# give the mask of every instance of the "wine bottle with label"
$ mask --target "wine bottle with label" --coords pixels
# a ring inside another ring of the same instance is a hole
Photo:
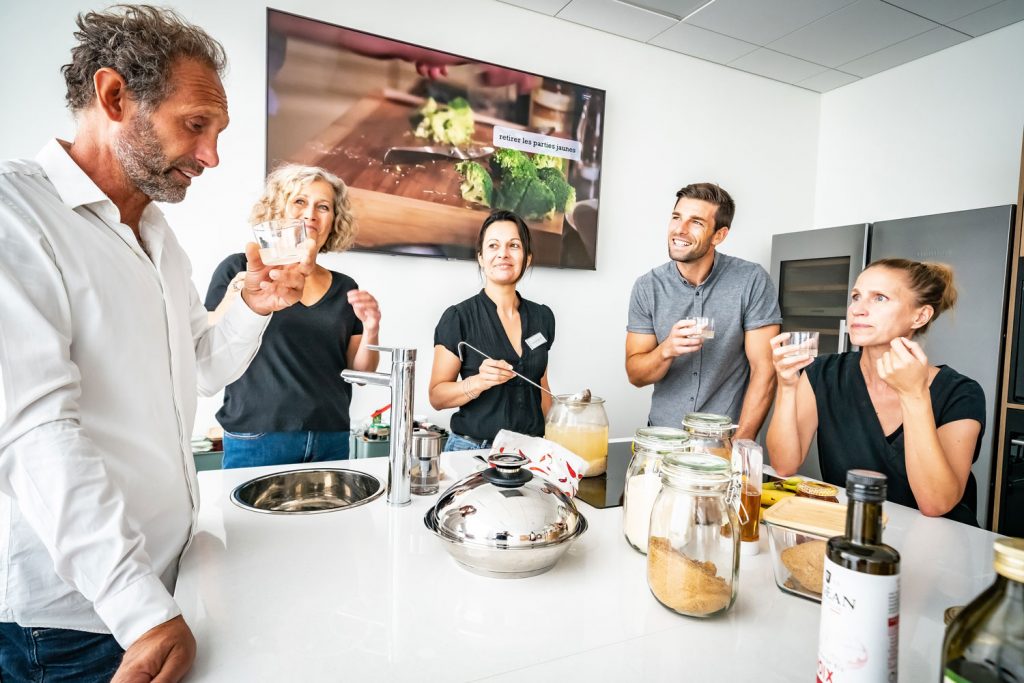
[[[995,542],[994,554],[995,582],[959,613],[947,628],[943,649],[943,681],[957,683],[995,683],[1024,681],[1024,539],[1001,538]]]
[[[848,504],[845,535],[831,538],[827,543],[823,582],[817,670],[817,683],[893,682],[897,680],[899,618],[899,578],[900,556],[896,550],[882,543],[882,505],[886,498],[886,476],[869,470],[850,470],[847,474],[847,492]]]

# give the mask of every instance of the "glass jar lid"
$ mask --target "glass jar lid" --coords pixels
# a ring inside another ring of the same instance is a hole
[[[642,450],[650,454],[664,456],[674,453],[686,452],[689,447],[689,433],[684,430],[675,428],[650,426],[636,429],[633,444],[633,451]]]
[[[721,437],[731,437],[735,432],[736,427],[729,416],[709,413],[687,413],[683,419],[682,424],[684,428],[693,433],[710,436]]]
[[[438,534],[452,542],[480,548],[527,549],[553,545],[579,535],[586,527],[586,522],[571,499],[553,484],[533,475],[527,468],[529,460],[520,454],[505,453],[492,455],[488,459],[491,467],[463,478],[442,494],[427,516]]]
[[[702,452],[671,454],[663,459],[661,470],[663,484],[683,489],[708,492],[719,491],[725,492],[734,481],[730,463],[718,456]]]

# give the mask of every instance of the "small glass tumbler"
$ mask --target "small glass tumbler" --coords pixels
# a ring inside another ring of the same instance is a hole
[[[791,333],[787,345],[794,347],[784,355],[787,357],[803,357],[814,358],[818,355],[819,339],[819,332],[813,331],[796,331]]]
[[[299,219],[276,219],[253,225],[253,234],[260,251],[260,257],[264,265],[270,266],[290,264],[301,261],[303,254],[302,244],[306,239],[305,223]]]
[[[699,333],[693,336],[699,336],[705,339],[713,339],[715,335],[715,322],[713,318],[705,317],[695,317],[693,319],[695,323],[700,329]]]

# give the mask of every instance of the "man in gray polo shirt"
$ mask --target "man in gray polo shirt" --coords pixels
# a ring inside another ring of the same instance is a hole
[[[697,183],[679,190],[669,225],[668,246],[670,261],[639,277],[632,290],[626,340],[626,370],[631,383],[638,387],[655,384],[649,416],[650,425],[680,427],[683,416],[691,412],[708,412],[729,415],[738,425],[735,438],[755,438],[769,409],[775,381],[769,340],[779,332],[782,318],[769,274],[759,265],[715,251],[728,235],[736,206],[727,192],[713,183]],[[694,320],[698,317],[714,319],[714,338],[704,340]]]

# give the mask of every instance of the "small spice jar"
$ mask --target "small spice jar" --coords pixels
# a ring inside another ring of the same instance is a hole
[[[716,455],[728,461],[732,459],[732,441],[736,428],[729,416],[709,413],[687,413],[683,419],[682,424],[684,430],[688,433],[691,449],[695,452],[704,452]]]
[[[661,474],[661,465],[664,457],[685,452],[689,449],[687,433],[680,429],[664,427],[644,427],[636,430],[632,447],[632,456],[626,474],[624,490],[624,535],[631,547],[643,554],[647,554],[650,517],[654,502],[662,487]]]
[[[648,582],[653,595],[669,609],[686,616],[707,617],[725,612],[731,607],[736,597],[740,550],[739,523],[736,510],[737,480],[728,462],[709,453],[685,453],[665,457],[661,469],[663,487],[655,502],[651,516],[648,546]]]

